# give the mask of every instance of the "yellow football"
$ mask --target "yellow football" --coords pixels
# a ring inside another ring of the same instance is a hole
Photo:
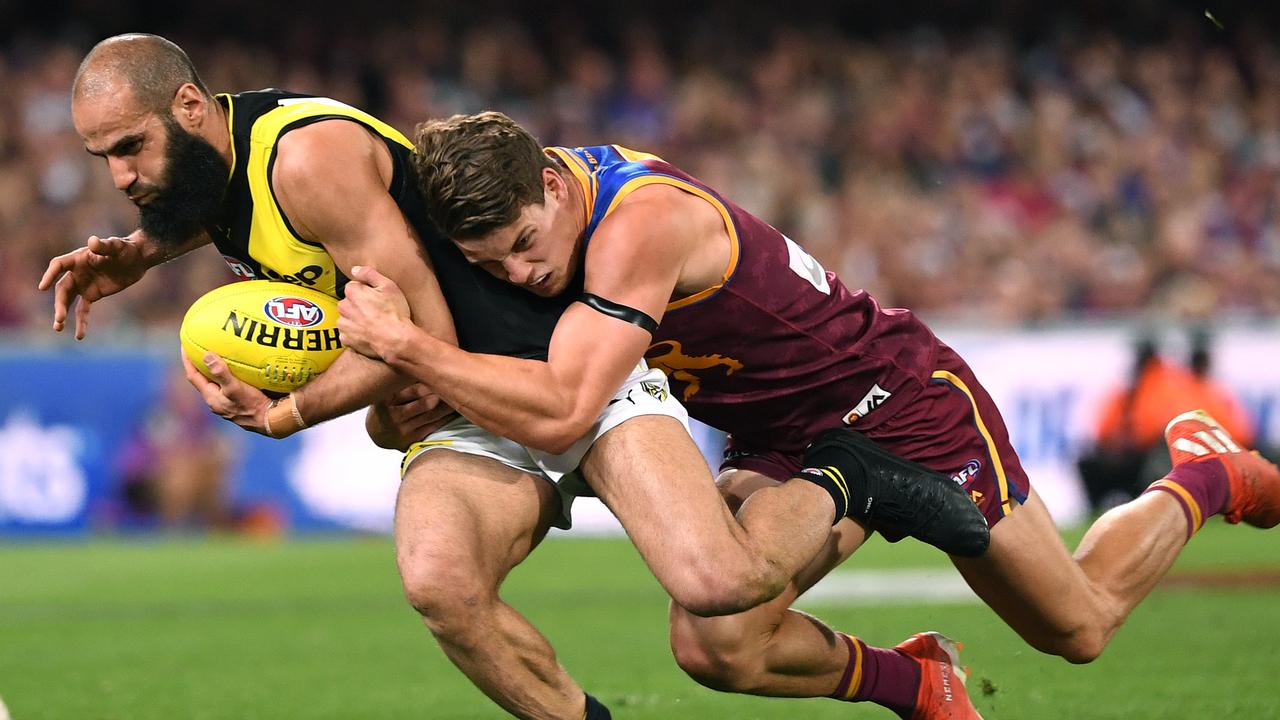
[[[204,375],[212,377],[202,359],[209,350],[222,357],[233,374],[245,382],[270,393],[287,393],[299,387],[327,369],[343,350],[337,327],[337,300],[312,289],[277,281],[253,280],[233,283],[216,288],[195,301],[185,315],[180,331],[180,340],[184,353]]]

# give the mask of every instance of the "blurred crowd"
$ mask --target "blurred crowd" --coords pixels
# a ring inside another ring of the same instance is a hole
[[[525,123],[547,144],[618,143],[664,156],[785,231],[854,287],[866,287],[888,305],[913,307],[929,317],[1015,324],[1140,313],[1176,319],[1275,314],[1280,305],[1280,44],[1255,25],[1221,30],[1208,18],[1154,38],[1134,39],[1101,27],[1052,26],[1034,33],[924,25],[870,35],[815,23],[730,29],[724,17],[691,18],[675,33],[659,19],[635,22],[607,37],[555,13],[547,16],[490,16],[464,24],[409,17],[346,32],[299,19],[266,36],[138,26],[168,35],[186,49],[214,92],[274,87],[326,95],[366,108],[406,132],[425,118],[495,108]],[[34,289],[49,257],[81,245],[89,234],[125,234],[135,227],[134,209],[110,183],[104,162],[85,153],[70,123],[68,90],[79,59],[105,32],[81,31],[9,34],[0,49],[0,257],[0,333],[26,329],[47,337],[51,300]],[[171,262],[136,291],[94,306],[94,332],[171,331],[192,297],[230,278],[211,248],[199,260]]]

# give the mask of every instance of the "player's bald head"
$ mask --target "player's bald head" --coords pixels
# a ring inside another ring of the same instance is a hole
[[[84,58],[77,72],[73,85],[73,102],[89,101],[106,96],[113,96],[127,89],[132,91],[134,99],[140,109],[151,112],[159,112],[171,106],[179,87],[190,82],[207,97],[212,97],[186,53],[177,45],[160,36],[137,33],[114,36],[98,43]]]

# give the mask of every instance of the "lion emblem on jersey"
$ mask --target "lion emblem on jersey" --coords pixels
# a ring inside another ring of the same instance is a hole
[[[683,394],[683,400],[687,401],[701,390],[701,378],[694,372],[723,367],[727,376],[744,367],[741,362],[733,358],[717,354],[690,356],[685,354],[680,341],[668,340],[653,344],[646,354],[646,359],[650,366],[661,370],[673,382],[681,382],[686,384]]]

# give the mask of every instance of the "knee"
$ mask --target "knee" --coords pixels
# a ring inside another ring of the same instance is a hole
[[[703,556],[678,563],[676,571],[665,585],[673,600],[684,609],[696,616],[709,617],[735,614],[752,608],[778,595],[784,587],[785,582],[773,587],[762,574],[745,565],[737,566],[715,562],[712,558]]]
[[[1058,655],[1072,664],[1088,664],[1100,657],[1108,643],[1108,637],[1101,632],[1090,631],[1075,635],[1060,647]]]
[[[484,616],[496,597],[496,589],[484,582],[466,565],[453,560],[430,560],[401,565],[402,587],[408,602],[421,616],[432,633],[438,637],[447,637],[456,642],[462,642],[470,632],[488,623]]]
[[[1058,656],[1073,664],[1088,664],[1097,659],[1104,651],[1112,634],[1100,624],[1087,624],[1051,636],[1030,639],[1030,643],[1038,650],[1045,653]]]
[[[677,664],[691,679],[708,688],[725,692],[750,693],[760,685],[764,673],[759,653],[753,652],[741,639],[727,640],[722,637],[714,638],[703,636],[689,623],[672,622],[670,640],[672,653]]]

